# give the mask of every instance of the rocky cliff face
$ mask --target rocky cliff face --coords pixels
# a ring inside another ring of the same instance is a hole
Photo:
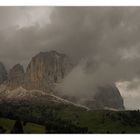
[[[25,73],[24,72],[23,66],[19,64],[15,65],[12,69],[10,69],[7,80],[7,73],[3,65],[3,64],[0,63],[0,83],[4,82],[5,81],[7,88],[12,90],[18,88],[18,87],[22,87],[28,91],[28,89],[30,90],[34,90],[36,89],[41,91],[45,91],[47,93],[55,94],[54,89],[55,85],[60,84],[63,79],[71,70],[73,67],[73,65],[68,57],[64,54],[59,53],[55,51],[51,51],[49,52],[42,52],[33,57],[27,68],[27,69]],[[77,103],[85,106],[91,109],[115,109],[120,110],[124,109],[123,101],[122,96],[121,96],[119,91],[116,86],[112,84],[112,85],[101,87],[99,87],[96,93],[87,98],[83,97],[71,97],[71,95],[65,94],[68,96],[58,95],[68,100],[77,104]],[[8,96],[10,96],[9,93]]]
[[[2,84],[6,79],[7,81],[7,72],[4,65],[2,65],[4,64],[0,62],[0,84]]]
[[[30,88],[43,89],[50,89],[55,83],[59,83],[68,73],[71,70],[72,66],[72,65],[68,57],[64,54],[59,53],[55,51],[52,51],[48,52],[41,52],[34,57],[32,59],[29,65],[28,65],[25,77],[25,81],[26,87]]]
[[[18,87],[22,85],[23,85],[24,81],[24,69],[22,65],[18,64],[15,65],[15,67],[14,65],[12,69],[10,69],[8,76],[7,86],[11,89],[17,88]]]
[[[93,109],[111,109],[124,110],[124,106],[123,99],[119,91],[116,86],[112,84],[113,85],[108,85],[103,87],[99,87],[93,98],[86,100],[86,102],[84,104],[90,108]]]

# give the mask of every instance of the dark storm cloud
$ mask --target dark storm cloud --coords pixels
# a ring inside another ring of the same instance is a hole
[[[0,7],[0,56],[0,61],[4,62],[5,64],[8,68],[13,66],[14,64],[19,63],[23,64],[26,66],[29,61],[34,54],[37,53],[42,50],[40,43],[43,40],[38,40],[41,38],[39,30],[44,24],[49,23],[49,20],[50,8],[42,7]]]
[[[139,55],[140,51],[139,43],[140,37],[140,15],[139,17],[140,8],[121,8],[115,7],[97,8],[56,8],[53,12],[51,16],[52,22],[51,26],[52,30],[52,34],[59,37],[51,41],[52,48],[56,48],[69,54],[74,59],[81,63],[65,78],[62,88],[64,92],[72,95],[79,94],[83,96],[86,92],[86,95],[93,93],[94,89],[100,85],[104,85],[121,81],[130,81],[136,78],[139,78],[140,72],[140,68],[139,63],[140,59]]]
[[[0,29],[0,43],[1,41],[0,50],[0,60],[5,62],[10,67],[16,63],[20,63],[27,65],[32,57],[36,54],[41,51],[48,51],[54,49],[69,55],[77,65],[72,71],[64,80],[62,85],[63,92],[70,94],[75,94],[84,95],[88,88],[89,93],[93,92],[93,88],[95,88],[99,85],[104,85],[121,81],[130,81],[136,78],[139,79],[140,73],[140,46],[140,8],[130,7],[51,7],[48,11],[48,7],[15,7],[11,8],[0,8],[0,19],[2,20]]]

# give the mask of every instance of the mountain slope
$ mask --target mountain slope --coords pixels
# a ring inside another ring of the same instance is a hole
[[[47,104],[52,105],[50,104],[56,105],[60,105],[58,104],[65,105],[69,105],[82,108],[88,110],[89,110],[89,108],[85,106],[77,104],[74,104],[74,103],[60,97],[53,95],[53,93],[48,93],[38,90],[27,90],[22,87],[19,87],[15,89],[11,90],[7,89],[8,88],[4,85],[1,85],[0,88],[1,89],[0,92],[0,103],[5,102],[12,102],[10,103],[18,101],[19,103],[19,101],[28,102],[33,102],[39,104],[37,103],[42,104]]]

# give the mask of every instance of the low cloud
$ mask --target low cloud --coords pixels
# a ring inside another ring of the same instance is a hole
[[[8,68],[17,63],[22,63],[26,67],[32,57],[40,51],[48,51],[54,49],[60,52],[65,53],[70,56],[77,65],[72,71],[64,80],[61,86],[63,87],[63,92],[70,94],[84,95],[93,94],[92,89],[96,89],[99,85],[103,85],[127,81],[132,81],[135,79],[140,79],[140,56],[139,58],[140,50],[140,13],[140,7],[20,7],[4,8],[0,7],[0,20],[2,21],[0,24],[0,60],[3,61]],[[129,87],[136,88],[135,86],[129,85]],[[140,84],[134,84],[138,86]]]

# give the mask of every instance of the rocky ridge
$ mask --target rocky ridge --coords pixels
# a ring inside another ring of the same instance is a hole
[[[69,58],[64,54],[59,53],[55,51],[51,51],[49,52],[41,52],[32,58],[25,72],[22,65],[18,64],[11,68],[8,74],[8,76],[3,64],[0,63],[0,84],[2,84],[6,87],[4,91],[2,89],[2,85],[0,88],[0,97],[1,99],[3,95],[6,99],[8,97],[12,97],[12,99],[31,99],[31,96],[33,99],[37,99],[34,93],[37,93],[37,97],[39,98],[44,97],[43,93],[47,93],[47,96],[45,94],[45,98],[48,97],[49,98],[48,94],[55,96],[58,98],[54,92],[55,85],[61,83],[62,81],[72,69],[73,65]],[[110,108],[119,110],[123,110],[124,108],[123,99],[119,91],[116,86],[114,84],[107,86],[103,87],[99,87],[98,91],[94,96],[89,99],[84,99],[84,102],[80,102],[81,106],[86,106],[87,108],[94,109],[103,109]],[[79,99],[75,100],[73,100],[70,96],[65,98],[65,99],[61,96],[63,99],[68,101],[74,104],[79,104]],[[19,98],[14,98],[14,96],[17,97],[21,97]]]

